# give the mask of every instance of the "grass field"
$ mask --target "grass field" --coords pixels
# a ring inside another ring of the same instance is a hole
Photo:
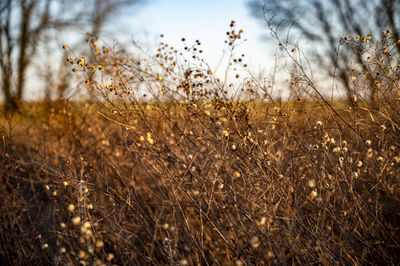
[[[1,261],[13,264],[73,263],[160,264],[267,264],[305,263],[342,264],[390,263],[399,261],[399,223],[400,217],[399,184],[399,134],[397,124],[387,124],[385,130],[377,123],[380,118],[355,109],[347,113],[341,110],[352,129],[340,122],[324,105],[284,103],[274,108],[272,104],[251,104],[235,103],[215,108],[213,104],[198,102],[194,103],[131,106],[113,111],[96,103],[59,105],[42,103],[32,104],[24,115],[17,114],[2,118],[1,167]]]
[[[85,58],[67,58],[75,71],[83,75],[85,86],[91,96],[87,101],[70,101],[25,103],[21,112],[1,114],[0,123],[0,262],[10,265],[70,264],[97,265],[187,265],[344,264],[399,264],[400,257],[400,108],[397,72],[383,72],[379,77],[379,93],[374,100],[360,99],[327,101],[300,67],[290,83],[291,98],[280,101],[269,95],[267,90],[255,80],[244,80],[239,87],[246,97],[229,98],[224,91],[228,87],[235,88],[235,84],[221,84],[208,69],[187,69],[173,56],[167,57],[161,54],[170,50],[161,48],[150,65],[100,47],[93,39],[91,45],[96,63],[89,64]],[[361,73],[352,80],[365,87],[365,76]],[[144,101],[143,90],[152,95],[152,100]],[[240,38],[233,33],[227,37],[233,42]],[[264,101],[259,100],[260,91],[264,93]],[[142,86],[136,92],[132,86]]]

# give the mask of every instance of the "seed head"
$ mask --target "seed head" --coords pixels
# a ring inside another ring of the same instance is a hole
[[[114,259],[114,254],[113,253],[109,253],[107,256],[107,260],[110,261]]]
[[[81,221],[81,218],[78,216],[77,216],[72,219],[72,223],[75,225],[79,225]]]
[[[183,260],[180,260],[179,264],[184,266],[187,265],[188,265],[188,261],[185,259],[181,259]]]
[[[96,247],[98,248],[102,248],[104,245],[104,244],[103,240],[98,240],[96,243]]]
[[[251,241],[250,241],[253,248],[258,248],[260,244],[259,239],[257,236],[253,236],[251,239]]]
[[[318,195],[318,194],[317,190],[313,190],[310,194],[311,199],[313,199],[317,197]]]
[[[70,212],[74,212],[75,208],[76,207],[72,204],[70,204],[68,205],[68,209]]]

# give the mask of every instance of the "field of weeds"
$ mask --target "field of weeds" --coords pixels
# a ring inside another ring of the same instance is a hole
[[[93,55],[89,58],[67,58],[75,72],[80,72],[92,97],[86,102],[70,101],[26,104],[22,113],[4,114],[1,118],[0,165],[0,240],[0,261],[8,265],[37,264],[200,265],[331,264],[395,264],[400,262],[400,110],[397,70],[380,76],[380,93],[374,101],[360,98],[352,101],[327,101],[301,67],[290,84],[294,97],[282,102],[268,96],[268,90],[254,80],[244,80],[240,85],[220,83],[206,67],[186,68],[178,62],[177,53],[164,44],[152,61],[137,61],[96,44],[97,40],[91,40]],[[227,97],[224,89],[236,86],[248,97]],[[228,34],[233,47],[241,32]],[[360,73],[352,81],[361,83],[365,77]],[[144,92],[153,97],[144,102]],[[232,57],[235,63],[243,64],[241,60]],[[191,51],[195,59],[199,49]],[[189,50],[201,45],[198,41]],[[150,69],[146,63],[158,66]],[[257,98],[261,94],[265,97],[262,101]],[[295,53],[289,46],[288,53]],[[141,86],[137,93],[134,86]]]

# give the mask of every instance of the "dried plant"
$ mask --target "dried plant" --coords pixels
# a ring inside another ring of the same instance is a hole
[[[400,176],[400,118],[397,56],[390,48],[395,40],[387,33],[387,43],[363,42],[361,37],[343,39],[344,44],[368,55],[368,69],[353,69],[352,73],[355,89],[365,85],[372,74],[378,85],[379,93],[374,107],[360,95],[351,106],[346,100],[327,100],[301,65],[299,47],[280,42],[295,66],[289,84],[291,98],[279,102],[269,93],[267,85],[260,83],[250,75],[242,80],[238,70],[231,75],[235,81],[220,81],[201,58],[201,42],[197,41],[181,50],[162,43],[155,56],[143,55],[140,60],[125,52],[101,46],[101,40],[91,39],[92,63],[84,58],[67,58],[74,72],[85,77],[83,87],[93,96],[84,102],[67,102],[64,106],[37,104],[30,106],[27,114],[2,119],[1,166],[1,260],[11,264],[179,264],[183,265],[206,264],[237,265],[258,264],[394,264],[399,262]],[[235,45],[241,40],[243,32],[232,21],[227,40],[232,62],[239,69],[246,69],[244,57],[235,55]]]

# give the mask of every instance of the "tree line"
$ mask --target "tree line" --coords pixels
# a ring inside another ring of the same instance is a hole
[[[1,91],[4,98],[6,111],[15,111],[20,107],[23,94],[26,88],[27,72],[28,68],[32,65],[33,60],[38,53],[39,48],[54,40],[58,32],[69,30],[81,30],[85,28],[94,36],[99,35],[104,27],[112,21],[113,16],[126,7],[137,5],[140,0],[89,0],[85,1],[75,0],[0,0],[0,77]],[[59,85],[60,95],[68,84],[68,80],[64,79],[61,83],[57,82]]]

